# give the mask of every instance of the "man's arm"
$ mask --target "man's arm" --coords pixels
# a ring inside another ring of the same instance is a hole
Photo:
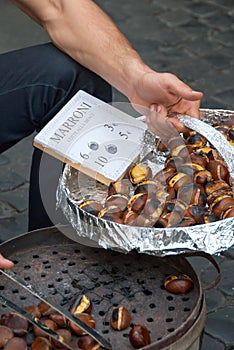
[[[174,75],[169,73],[159,73],[154,71],[144,63],[139,55],[132,47],[126,38],[119,30],[107,14],[105,14],[92,0],[13,0],[14,3],[43,27],[47,32],[54,44],[73,58],[78,62],[96,73],[125,95],[126,95],[133,105],[140,105],[149,108],[152,104],[156,105],[162,105],[163,109],[184,113],[191,114],[197,117],[202,93],[194,91],[180,80]]]

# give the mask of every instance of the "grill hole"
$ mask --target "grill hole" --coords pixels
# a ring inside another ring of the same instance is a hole
[[[134,314],[138,313],[137,312],[136,309],[133,309],[132,312]]]
[[[174,328],[170,328],[169,327],[168,332],[173,332],[174,330]]]
[[[156,305],[153,303],[148,306],[152,309],[156,308]]]
[[[13,294],[18,294],[19,292],[19,290],[17,289],[15,289],[13,290],[12,291]]]
[[[70,262],[69,261],[68,266],[75,266],[77,264],[74,262]]]
[[[20,298],[21,300],[25,300],[28,299],[24,296],[21,296]]]
[[[32,279],[30,278],[32,277],[28,276],[23,279],[26,281],[30,281]]]
[[[104,326],[109,326],[110,324],[110,322],[106,321],[104,322],[103,323]]]
[[[173,306],[169,306],[168,309],[170,311],[174,311],[175,309],[175,307]]]
[[[183,297],[182,300],[183,301],[185,302],[189,300],[189,297]]]
[[[60,282],[64,279],[60,277],[55,280],[58,282]]]
[[[105,311],[99,311],[99,315],[102,316],[106,315],[105,314]]]
[[[52,253],[53,255],[57,255],[59,253],[57,251],[53,251]]]
[[[165,298],[169,301],[172,301],[173,299],[173,297],[171,296],[167,296],[167,298]]]
[[[45,265],[45,269],[50,269],[51,267],[51,265],[47,265],[46,267]]]
[[[4,286],[0,286],[0,290],[4,290]]]
[[[147,318],[147,322],[151,323],[155,321],[154,320],[153,318]]]
[[[25,265],[24,268],[26,270],[31,269],[31,266],[29,265]]]
[[[69,270],[66,269],[62,270],[63,275],[64,274],[67,274],[69,272],[67,271]]]
[[[190,310],[190,308],[186,308],[188,307],[184,308],[185,313],[186,312],[189,312]]]
[[[47,260],[43,261],[43,263],[44,265],[50,263],[48,262],[50,261]]]
[[[173,322],[173,318],[166,318],[166,322],[168,323]]]
[[[152,291],[148,290],[144,290],[143,293],[147,296],[149,296],[153,294]]]
[[[81,257],[81,260],[85,261],[86,259],[86,257]]]
[[[125,333],[124,332],[123,337],[128,338],[129,338],[129,334]]]
[[[67,258],[65,257],[61,257],[60,260],[63,261],[67,260]]]
[[[109,332],[109,330],[103,330],[102,333],[104,334],[108,334]]]
[[[33,259],[38,259],[39,257],[39,255],[33,255]]]
[[[45,273],[41,273],[41,277],[43,278],[47,276],[46,275]]]
[[[48,284],[48,288],[54,288],[54,284]]]

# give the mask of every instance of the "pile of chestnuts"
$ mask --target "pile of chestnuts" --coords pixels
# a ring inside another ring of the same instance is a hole
[[[205,137],[194,131],[190,131],[168,140],[166,147],[159,139],[155,138],[156,150],[165,154],[165,161],[163,169],[154,174],[147,162],[137,163],[131,165],[123,179],[109,184],[106,197],[103,201],[88,199],[79,204],[80,208],[102,219],[125,225],[159,228],[176,227],[186,227],[201,224],[206,224],[227,218],[234,217],[234,194],[232,188],[232,180],[226,164],[215,148],[209,144]],[[234,126],[219,125],[215,126],[234,146]]]

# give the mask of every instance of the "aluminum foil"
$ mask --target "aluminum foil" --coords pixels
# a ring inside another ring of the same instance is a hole
[[[214,255],[230,248],[234,243],[234,218],[217,221],[213,223],[180,228],[180,227],[160,229],[156,228],[140,227],[136,227],[119,224],[110,221],[104,220],[90,214],[79,208],[79,204],[82,200],[91,199],[103,200],[107,194],[107,187],[92,179],[69,166],[66,165],[58,185],[57,196],[57,203],[64,213],[66,217],[73,227],[74,231],[69,237],[75,241],[84,244],[119,251],[126,253],[132,250],[136,250],[141,253],[146,253],[152,255],[162,256],[174,254],[179,254],[190,251],[202,251]],[[231,177],[234,181],[234,151],[229,144],[226,148],[225,146],[224,137],[217,136],[210,124],[234,124],[234,111],[207,109],[201,109],[201,120],[207,124],[202,123],[203,129],[198,131],[201,133],[205,133],[207,138],[217,149],[222,151],[222,155],[228,165]],[[155,150],[153,152],[153,157],[145,157],[155,146],[155,136],[146,131],[141,159],[149,162],[154,173],[163,167],[165,155]],[[188,121],[186,116],[178,116],[185,125],[195,129],[198,125],[193,121]]]

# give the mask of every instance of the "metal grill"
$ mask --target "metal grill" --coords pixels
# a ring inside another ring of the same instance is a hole
[[[22,278],[36,287],[38,291],[42,291],[45,295],[54,297],[58,303],[68,309],[72,298],[76,294],[84,293],[89,296],[93,304],[93,315],[96,322],[96,330],[111,342],[114,350],[121,349],[133,349],[128,338],[129,329],[122,331],[114,331],[110,325],[110,319],[113,308],[124,305],[132,314],[132,324],[144,324],[151,332],[152,348],[161,349],[165,343],[169,343],[187,331],[197,317],[201,301],[201,289],[196,274],[186,259],[179,256],[156,257],[135,252],[124,254],[118,252],[84,246],[70,240],[55,228],[49,228],[28,233],[1,245],[1,252],[15,261],[14,271]],[[40,301],[26,292],[4,276],[1,276],[0,285],[1,294],[23,307],[29,305],[37,305]],[[194,281],[194,289],[186,295],[174,295],[167,292],[163,286],[163,281],[169,274],[181,272],[188,274]],[[29,345],[32,340],[32,333],[30,331],[26,338]],[[2,314],[10,311],[2,306]]]

